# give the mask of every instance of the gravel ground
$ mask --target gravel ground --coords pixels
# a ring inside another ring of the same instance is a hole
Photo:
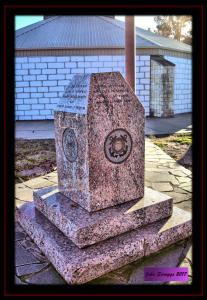
[[[56,160],[55,143],[55,139],[41,140],[31,140],[17,139],[15,145],[15,182],[18,183],[25,181],[38,176],[44,175],[51,172],[56,170]]]

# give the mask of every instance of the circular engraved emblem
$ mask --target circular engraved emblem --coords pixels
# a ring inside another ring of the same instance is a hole
[[[113,163],[121,163],[125,161],[129,156],[131,152],[132,146],[132,139],[129,133],[124,129],[119,129],[113,130],[113,131],[109,133],[105,140],[104,147],[105,155],[108,160]]]
[[[77,158],[78,152],[78,148],[77,141],[74,130],[69,128],[67,128],[63,133],[62,143],[63,147],[64,154],[68,161],[73,162],[75,162]]]

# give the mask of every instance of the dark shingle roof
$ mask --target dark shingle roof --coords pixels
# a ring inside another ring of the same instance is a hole
[[[125,48],[124,26],[124,22],[115,19],[102,16],[55,16],[49,18],[17,30],[16,31],[16,49],[50,49],[98,48]],[[191,52],[191,46],[172,39],[166,38],[146,30],[140,28],[136,28],[137,40],[137,48],[160,48],[186,52]]]

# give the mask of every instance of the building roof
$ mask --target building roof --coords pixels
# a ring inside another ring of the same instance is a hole
[[[156,56],[152,55],[151,54],[151,59],[155,61],[159,64],[163,65],[164,66],[175,66],[175,64],[167,60],[162,56],[154,55]]]
[[[125,48],[125,35],[124,33],[125,23],[121,21],[105,16],[54,16],[17,30],[16,31],[16,50],[43,49],[73,49],[77,48],[80,49],[121,48]],[[137,40],[136,38],[137,48],[155,48],[172,50],[190,53],[191,51],[191,46],[175,40],[168,38],[162,36],[140,28],[136,27]]]

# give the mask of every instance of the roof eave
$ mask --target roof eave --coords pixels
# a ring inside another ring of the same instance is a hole
[[[16,48],[15,51],[21,51],[46,50],[76,50],[74,49],[81,50],[89,50],[96,49],[94,50],[107,49],[126,49],[123,47],[112,46],[108,47],[57,47],[33,48]],[[173,51],[177,52],[181,52],[190,54],[193,52],[188,50],[183,50],[167,47],[149,46],[143,46],[141,47],[136,47],[136,49],[153,49]]]

